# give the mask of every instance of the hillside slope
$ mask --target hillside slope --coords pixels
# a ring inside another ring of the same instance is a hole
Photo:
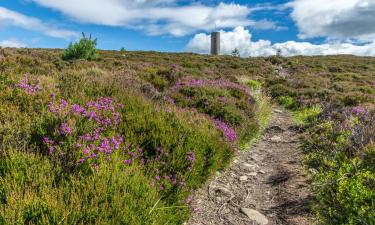
[[[239,149],[258,136],[267,115],[255,91],[260,87],[277,102],[293,112],[296,121],[307,134],[302,148],[306,154],[306,164],[311,170],[315,200],[312,209],[320,220],[329,224],[370,224],[374,215],[374,147],[375,59],[347,56],[281,58],[277,57],[244,59],[235,57],[215,57],[191,54],[173,54],[150,52],[136,52],[100,51],[97,61],[65,61],[61,59],[62,51],[42,49],[0,49],[0,182],[0,223],[53,224],[114,224],[181,224],[189,218],[191,194],[218,170],[224,169]]]

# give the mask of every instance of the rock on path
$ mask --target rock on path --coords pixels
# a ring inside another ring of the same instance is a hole
[[[301,135],[297,131],[289,113],[279,109],[275,109],[269,126],[262,137],[247,151],[240,152],[235,158],[228,170],[223,173],[218,173],[214,179],[208,182],[204,188],[197,192],[193,203],[194,212],[187,224],[192,225],[240,225],[244,224],[257,225],[282,225],[286,224],[305,225],[312,224],[312,220],[307,208],[310,198],[307,180],[303,172],[301,154],[298,149],[300,143],[299,139]]]

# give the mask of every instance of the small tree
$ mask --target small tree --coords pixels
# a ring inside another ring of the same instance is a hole
[[[235,57],[240,57],[240,54],[238,49],[236,47],[232,52],[232,56]]]
[[[97,39],[92,39],[91,35],[91,33],[89,37],[86,37],[85,33],[82,33],[82,37],[78,42],[74,43],[70,43],[67,49],[66,48],[63,54],[63,59],[66,60],[83,59],[90,60],[94,60],[98,58],[97,49],[96,50],[97,43]]]

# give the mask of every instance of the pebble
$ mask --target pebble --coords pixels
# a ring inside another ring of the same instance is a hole
[[[252,209],[246,208],[241,208],[241,212],[251,219],[252,220],[256,222],[261,225],[267,225],[269,221],[268,220],[264,215],[257,211]]]
[[[252,172],[248,174],[251,176],[257,176],[257,173],[256,172]]]
[[[282,138],[279,136],[274,136],[269,139],[273,142],[281,142]]]
[[[245,181],[249,178],[246,176],[241,176],[240,179],[240,181]]]

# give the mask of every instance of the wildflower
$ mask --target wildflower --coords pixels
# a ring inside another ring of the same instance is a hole
[[[84,155],[85,153],[87,156],[90,152],[90,150],[86,148],[83,150]]]
[[[85,111],[85,109],[81,106],[77,104],[73,104],[75,105],[72,105],[71,110],[74,115],[79,115],[84,113]]]
[[[48,145],[50,145],[54,144],[54,141],[49,139],[49,137],[43,137],[43,142]]]
[[[41,87],[39,85],[40,82],[39,79],[37,84],[31,84],[27,76],[25,76],[20,82],[20,83],[16,85],[17,87],[21,89],[28,94],[31,95],[37,94],[41,89]]]
[[[364,114],[366,113],[366,109],[360,106],[357,106],[353,108],[352,111],[353,113],[358,115],[363,114]]]
[[[129,165],[133,163],[133,160],[131,159],[128,159],[124,160],[124,163],[127,165]]]
[[[237,135],[235,130],[225,123],[219,120],[214,120],[214,121],[216,128],[222,132],[227,140],[230,142],[234,142],[237,138]]]
[[[59,132],[61,135],[70,135],[72,132],[72,128],[66,123],[62,123],[60,127]]]
[[[191,152],[187,154],[187,160],[192,163],[196,160],[195,153],[193,152]]]

